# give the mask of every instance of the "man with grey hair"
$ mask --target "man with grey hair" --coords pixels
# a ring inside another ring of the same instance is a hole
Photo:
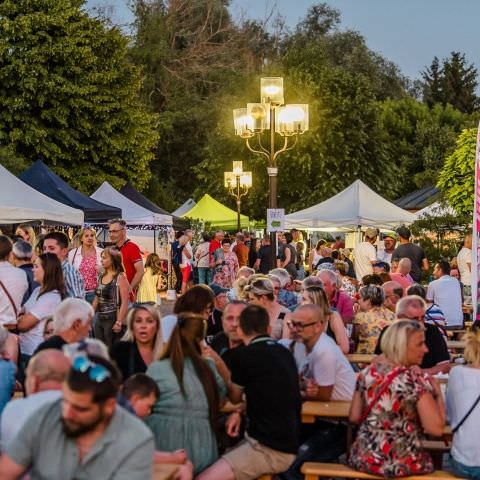
[[[324,290],[330,303],[330,307],[336,310],[340,315],[344,323],[347,324],[352,322],[354,316],[353,307],[353,300],[346,292],[340,289],[341,285],[341,281],[338,275],[334,272],[330,270],[321,270],[317,273],[317,277],[322,281]]]
[[[450,369],[450,356],[448,352],[446,341],[437,326],[425,322],[425,313],[427,305],[425,301],[420,296],[414,295],[407,295],[397,302],[396,313],[397,319],[406,319],[418,322],[424,327],[425,333],[425,341],[428,351],[424,356],[421,368],[430,374],[443,373],[447,373]],[[377,354],[381,353],[381,339],[386,329],[384,329],[380,334],[375,352]]]
[[[401,284],[395,281],[388,281],[383,284],[382,287],[384,291],[385,297],[384,306],[392,312],[396,313],[396,306],[399,301],[403,296],[404,292],[403,288]]]
[[[87,337],[91,327],[94,311],[91,305],[84,300],[76,298],[68,298],[61,302],[55,311],[53,316],[54,330],[54,335],[40,344],[35,353],[45,349],[54,349],[61,350],[64,345],[81,341]]]
[[[61,397],[61,392],[62,384],[70,368],[70,362],[62,352],[57,350],[49,349],[41,352],[32,357],[26,370],[26,378],[25,385],[27,397],[13,400],[9,402],[2,413],[0,427],[0,434],[1,450],[4,451],[6,447],[23,425],[28,417],[38,408],[45,404],[57,399]]]
[[[22,301],[22,306],[27,301],[34,289],[40,285],[34,280],[33,273],[33,265],[32,261],[33,251],[31,244],[23,240],[18,240],[13,244],[12,255],[12,263],[26,273],[28,285],[28,288]]]

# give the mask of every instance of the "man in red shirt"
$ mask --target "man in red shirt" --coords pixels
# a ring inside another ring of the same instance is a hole
[[[130,285],[130,297],[132,301],[134,301],[136,292],[144,273],[144,267],[142,257],[138,245],[127,238],[126,223],[123,219],[116,219],[109,221],[109,233],[111,240],[115,245],[115,246],[121,253],[126,276]]]
[[[240,268],[244,266],[248,266],[248,262],[249,248],[245,244],[245,236],[239,232],[236,236],[236,243],[232,250],[236,254]]]
[[[219,230],[215,232],[214,238],[210,241],[209,252],[209,257],[210,265],[213,269],[214,267],[213,253],[219,248],[221,248],[221,241],[222,241],[224,237],[224,232],[221,230]]]

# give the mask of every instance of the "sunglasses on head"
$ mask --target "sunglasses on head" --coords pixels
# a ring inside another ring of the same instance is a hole
[[[97,383],[103,383],[106,379],[111,377],[110,371],[104,366],[100,364],[97,364],[89,360],[88,357],[82,355],[75,358],[72,363],[72,370],[83,373],[88,373],[88,377],[93,381]]]

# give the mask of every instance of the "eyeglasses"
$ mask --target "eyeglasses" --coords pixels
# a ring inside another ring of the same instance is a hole
[[[101,383],[111,376],[110,371],[104,366],[93,362],[89,360],[87,356],[80,355],[75,358],[72,364],[72,369],[79,372],[84,373],[88,373],[88,377],[93,381],[97,383]]]
[[[293,329],[294,328],[299,330],[302,331],[306,328],[315,324],[319,322],[316,321],[304,324],[301,322],[295,321],[291,320],[293,321],[287,321],[287,325],[289,329]]]
[[[125,229],[122,228],[120,229],[109,229],[109,233],[117,233]]]

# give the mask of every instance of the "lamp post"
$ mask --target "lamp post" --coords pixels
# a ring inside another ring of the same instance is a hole
[[[277,159],[280,154],[294,148],[298,140],[298,136],[309,129],[309,119],[308,104],[296,104],[284,105],[283,78],[278,77],[261,78],[261,103],[248,103],[247,107],[233,110],[235,134],[244,139],[247,147],[252,152],[264,156],[267,160],[267,172],[269,179],[269,209],[276,209],[278,204],[277,199],[277,184],[278,174]],[[272,268],[276,267],[276,234],[271,232],[271,240]],[[276,150],[275,139],[276,133],[283,137],[283,145]],[[269,132],[269,145],[265,146],[262,142],[263,132]],[[252,146],[251,140],[255,137],[257,146]]]
[[[233,161],[233,172],[224,172],[224,184],[226,188],[228,188],[230,194],[235,197],[237,206],[237,232],[241,230],[240,218],[241,206],[241,198],[247,194],[249,189],[252,187],[252,172],[243,172],[243,165],[242,161]]]

